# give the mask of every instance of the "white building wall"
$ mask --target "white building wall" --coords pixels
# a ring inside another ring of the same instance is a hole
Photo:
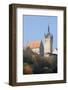
[[[54,49],[53,49],[52,53],[54,54],[58,54],[58,50]]]
[[[39,48],[33,48],[32,51],[38,54],[40,54]]]

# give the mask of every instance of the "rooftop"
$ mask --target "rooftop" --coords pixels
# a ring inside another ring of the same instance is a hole
[[[40,41],[36,41],[38,40],[34,41],[33,41],[28,44],[28,47],[32,48],[31,49],[35,48],[39,48],[40,46]]]

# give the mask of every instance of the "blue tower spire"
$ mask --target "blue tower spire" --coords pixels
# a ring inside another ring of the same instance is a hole
[[[50,33],[50,29],[48,24],[48,33]]]

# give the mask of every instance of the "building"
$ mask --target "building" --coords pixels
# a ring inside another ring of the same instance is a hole
[[[45,39],[44,48],[44,54],[45,56],[49,54],[47,53],[52,53],[53,45],[53,36],[50,32],[49,25],[48,27],[48,31],[47,35],[44,34]]]
[[[58,54],[58,52],[57,48],[54,48],[52,52],[54,54]]]
[[[32,51],[36,53],[41,55],[42,57],[44,54],[44,47],[42,41],[39,41],[35,40],[37,41],[33,41],[29,43],[28,42],[28,47],[32,49]]]
[[[38,40],[34,41],[28,43],[28,48],[29,46],[32,50],[34,52],[42,56],[46,56],[45,57],[47,56],[48,58],[49,54],[57,54],[56,51],[57,53],[57,49],[53,49],[53,36],[50,32],[50,29],[48,25],[48,33],[45,35],[44,33],[44,45],[41,39],[41,41],[36,41]]]

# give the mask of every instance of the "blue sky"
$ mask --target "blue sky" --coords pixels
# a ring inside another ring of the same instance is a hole
[[[23,21],[24,25],[24,44],[25,46],[28,42],[36,40],[40,40],[44,41],[44,33],[47,34],[48,30],[48,24],[49,26],[51,35],[52,33],[53,35],[53,48],[57,48],[57,16],[35,16],[29,15],[31,16],[25,15],[23,17],[24,21],[23,19],[24,23]]]

